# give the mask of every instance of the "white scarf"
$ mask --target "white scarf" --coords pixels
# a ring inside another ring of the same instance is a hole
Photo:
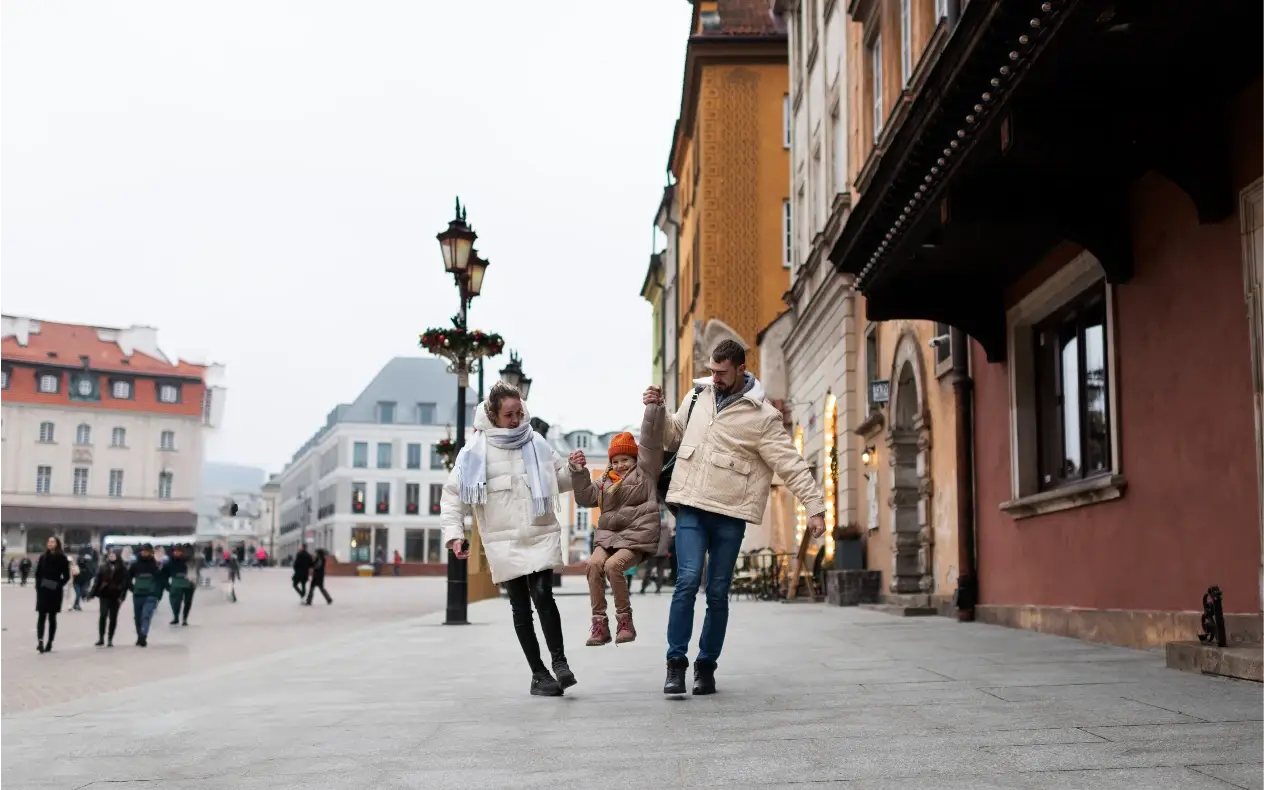
[[[529,423],[524,422],[516,429],[493,428],[476,433],[462,450],[456,462],[459,476],[461,500],[468,505],[484,505],[486,501],[486,459],[488,442],[501,449],[521,449],[532,498],[532,511],[535,518],[556,510],[559,491],[552,451],[544,438],[536,434]]]

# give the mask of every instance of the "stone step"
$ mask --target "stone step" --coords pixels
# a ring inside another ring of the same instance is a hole
[[[1165,650],[1167,667],[1182,671],[1227,677],[1264,683],[1264,646],[1259,643],[1232,643],[1223,648],[1194,641],[1168,642]]]

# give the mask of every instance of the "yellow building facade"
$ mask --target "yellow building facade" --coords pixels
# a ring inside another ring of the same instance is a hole
[[[748,348],[747,367],[758,377],[761,366],[755,336],[785,308],[781,298],[788,288],[784,212],[789,190],[789,160],[784,111],[788,74],[786,33],[768,11],[768,3],[745,0],[695,3],[686,60],[680,120],[676,126],[669,163],[676,185],[681,218],[677,288],[678,392],[687,393],[694,378],[705,374],[708,354],[720,340],[733,338]]]

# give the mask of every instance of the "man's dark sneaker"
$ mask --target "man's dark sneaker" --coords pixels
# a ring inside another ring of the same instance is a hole
[[[663,690],[664,695],[684,695],[686,691],[686,673],[689,663],[686,658],[675,658],[667,660],[667,675]]]
[[[170,621],[169,625],[176,626],[174,625],[179,625],[179,619],[177,618],[172,618],[174,619]]]
[[[142,647],[147,647],[147,638],[143,636],[138,639],[137,646]]]
[[[708,695],[716,693],[715,677],[716,663],[702,660],[695,662],[694,669],[694,685],[692,691],[693,695]]]
[[[577,680],[574,674],[570,668],[565,658],[553,660],[552,667],[556,680],[561,689],[564,690],[577,684]]]
[[[530,694],[534,696],[547,696],[551,697],[562,696],[564,692],[561,686],[555,678],[547,671],[543,671],[533,674],[530,690]]]
[[[184,626],[188,626],[189,624],[186,618],[181,623],[182,627]]]
[[[104,646],[105,642],[104,638],[100,637],[96,642],[95,645],[96,647],[100,647]]]

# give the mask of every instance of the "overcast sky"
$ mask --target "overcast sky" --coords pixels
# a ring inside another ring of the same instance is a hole
[[[482,297],[473,303],[471,326],[504,334],[533,378],[532,412],[566,426],[610,430],[637,421],[650,371],[650,311],[638,294],[654,242],[652,221],[661,193],[680,87],[690,5],[684,0],[552,0],[247,1],[191,2],[4,0],[0,31],[0,250],[3,312],[77,323],[156,326],[167,353],[201,356],[227,364],[229,394],[225,424],[211,444],[209,459],[263,465],[276,472],[338,402],[350,401],[391,356],[418,355],[417,333],[443,323],[456,311],[456,290],[442,269],[436,238],[460,193],[490,265]]]

